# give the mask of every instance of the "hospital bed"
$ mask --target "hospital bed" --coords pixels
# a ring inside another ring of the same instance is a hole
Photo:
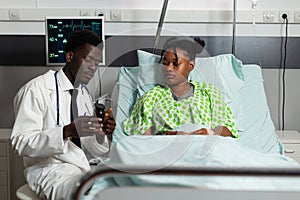
[[[129,116],[133,105],[138,98],[157,84],[164,84],[161,72],[161,68],[157,67],[159,56],[139,50],[138,55],[139,67],[122,67],[117,81],[118,89],[114,94],[118,94],[115,106],[117,127],[115,131],[109,159],[86,174],[82,178],[77,184],[74,193],[74,199],[116,199],[124,196],[128,199],[194,199],[205,198],[214,199],[218,198],[229,199],[298,199],[300,192],[300,167],[297,162],[285,156],[282,145],[275,133],[275,129],[271,118],[265,94],[261,68],[257,65],[244,64],[232,55],[228,54],[205,58],[197,58],[195,68],[188,78],[201,82],[213,84],[221,91],[232,110],[235,117],[240,137],[236,139],[216,136],[128,136],[123,132],[122,121]],[[191,130],[196,129],[197,125],[182,125],[178,130]]]

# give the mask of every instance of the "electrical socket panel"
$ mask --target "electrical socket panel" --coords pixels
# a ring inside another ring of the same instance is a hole
[[[294,11],[288,10],[290,11],[276,11],[272,10],[274,11],[263,11],[262,16],[262,21],[265,23],[284,23],[285,21],[282,16],[284,14],[286,14],[289,23],[300,23],[300,10],[298,11]]]
[[[80,16],[93,16],[92,11],[90,10],[80,10]]]
[[[96,10],[95,12],[95,16],[105,16],[105,15],[104,11],[100,10]]]
[[[286,14],[287,16],[288,21],[290,22],[292,18],[291,15],[292,17],[291,12],[287,11],[280,11],[278,17],[278,21],[280,22],[284,22],[285,21],[282,17],[283,14]]]
[[[294,14],[294,22],[296,23],[300,23],[300,11],[295,11]]]
[[[267,11],[263,12],[263,22],[274,22],[274,18],[275,18],[274,12],[270,11]]]
[[[18,9],[10,9],[9,12],[9,19],[12,20],[19,20],[20,18],[20,10]]]
[[[121,10],[111,10],[110,13],[110,19],[113,21],[121,21],[122,17],[121,18],[122,14]]]

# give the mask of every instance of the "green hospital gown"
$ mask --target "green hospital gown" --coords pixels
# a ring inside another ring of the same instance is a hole
[[[235,122],[231,109],[224,100],[223,96],[221,94],[213,85],[190,81],[194,86],[194,93],[191,97],[178,101],[174,100],[171,92],[168,87],[158,85],[145,94],[140,98],[139,98],[132,111],[131,116],[124,121],[124,129],[127,135],[141,135],[151,127],[154,127],[155,133],[169,131],[181,125],[188,124],[199,124],[209,128],[214,128],[217,126],[225,126],[230,130],[234,137],[238,138],[238,134]]]

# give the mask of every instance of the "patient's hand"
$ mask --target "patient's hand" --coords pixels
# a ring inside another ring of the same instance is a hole
[[[223,126],[219,126],[212,129],[202,128],[195,131],[190,132],[176,131],[168,131],[167,130],[166,135],[217,135],[227,137],[233,137],[231,133],[227,127]]]
[[[201,129],[194,131],[190,132],[178,131],[168,131],[167,130],[166,135],[208,135],[208,132],[206,128],[201,128]]]
[[[223,126],[219,126],[217,127],[216,127],[212,129],[202,128],[191,133],[191,134],[196,135],[217,135],[225,137],[233,137],[230,131],[227,127]]]
[[[213,130],[215,135],[218,135],[226,137],[233,137],[233,136],[229,129],[225,126],[219,126],[217,127],[213,128],[215,129],[211,129]]]

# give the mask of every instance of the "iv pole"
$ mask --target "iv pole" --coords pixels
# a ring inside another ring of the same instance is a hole
[[[236,16],[237,8],[236,4],[237,4],[236,0],[233,0],[233,31],[232,35],[233,33],[232,38],[232,54],[235,55],[235,51],[236,39]]]
[[[153,53],[156,53],[158,46],[158,42],[160,37],[161,31],[163,25],[164,19],[165,16],[168,3],[168,0],[164,0],[164,2],[162,10],[160,17],[156,34],[155,39],[154,47],[153,49]],[[232,42],[232,54],[235,55],[236,36],[236,20],[237,4],[237,0],[233,0],[233,25]]]
[[[164,19],[165,16],[168,3],[168,0],[164,0],[164,2],[162,10],[159,21],[157,30],[155,40],[153,51],[154,55],[156,53],[158,46],[158,42],[160,37],[161,31],[163,25]]]

